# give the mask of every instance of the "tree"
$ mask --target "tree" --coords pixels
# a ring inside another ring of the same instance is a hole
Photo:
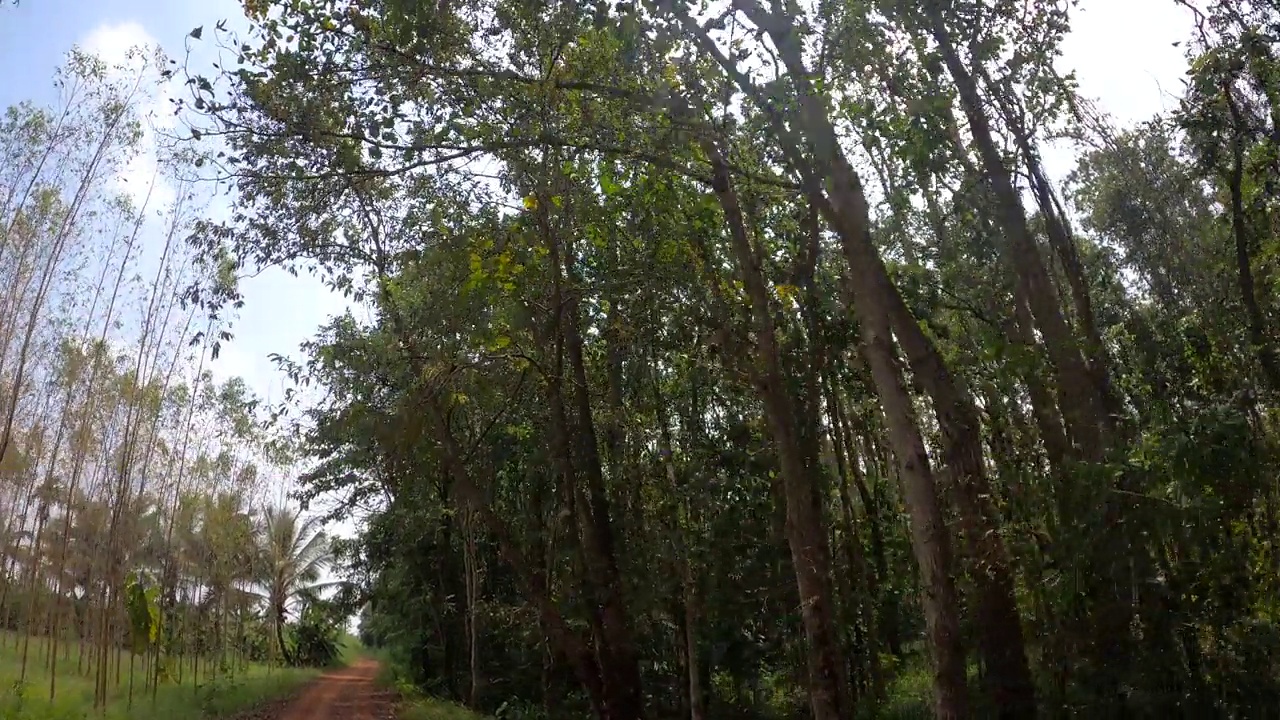
[[[285,507],[267,507],[262,514],[256,563],[258,567],[255,580],[263,588],[262,596],[269,606],[279,651],[286,662],[293,662],[283,633],[288,619],[288,607],[303,593],[313,591],[331,558],[329,537],[319,529],[320,517],[302,519],[302,510]]]
[[[368,601],[368,635],[388,646],[422,686],[494,712],[502,699],[600,719],[810,716],[824,720],[877,712],[904,666],[928,666],[937,717],[1245,712],[1277,691],[1267,658],[1272,617],[1275,516],[1273,394],[1251,368],[1266,370],[1269,242],[1270,63],[1259,37],[1271,16],[1251,3],[1216,3],[1206,17],[1185,109],[1145,127],[1120,132],[1090,113],[1054,60],[1070,22],[1069,3],[734,3],[714,11],[676,2],[553,7],[480,0],[441,5],[248,3],[252,35],[222,38],[243,56],[239,69],[187,78],[196,139],[220,144],[209,165],[236,190],[234,216],[192,234],[205,263],[248,273],[268,265],[315,272],[369,312],[333,318],[286,374],[326,393],[303,411],[295,393],[276,411],[311,461],[300,497],[341,496],[335,515],[370,513],[349,563]],[[1064,189],[1045,173],[1040,148],[1064,134],[1082,143],[1079,170]],[[219,323],[239,300],[230,283],[195,297]]]

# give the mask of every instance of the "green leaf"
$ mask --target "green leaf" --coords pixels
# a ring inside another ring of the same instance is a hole
[[[606,171],[601,173],[600,180],[601,189],[604,195],[608,197],[612,197],[617,195],[622,191],[622,186],[616,180],[611,172]]]

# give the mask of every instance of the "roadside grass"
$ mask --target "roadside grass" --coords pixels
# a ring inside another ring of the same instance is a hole
[[[380,669],[375,683],[385,689],[394,691],[398,697],[396,715],[397,720],[487,720],[486,717],[458,704],[426,696],[409,681],[389,653],[377,650],[364,650],[367,656],[377,659],[380,663]]]
[[[932,706],[932,672],[925,658],[920,655],[913,655],[903,661],[895,670],[886,690],[886,697],[878,707],[864,707],[858,715],[859,720],[928,720],[933,717]],[[360,653],[378,660],[381,666],[377,680],[379,686],[395,692],[399,697],[397,720],[486,720],[486,717],[457,704],[426,696],[409,681],[402,669],[391,654],[381,650],[363,649]],[[969,666],[969,679],[977,701],[977,666]],[[499,710],[498,717],[528,717],[517,711],[510,713]],[[986,717],[988,708],[976,708],[975,716]],[[788,717],[783,711],[778,710],[776,717]]]
[[[456,704],[437,700],[430,698],[418,698],[414,699],[404,699],[398,707],[396,716],[398,720],[484,720],[484,717]]]
[[[106,713],[93,709],[94,679],[77,671],[77,649],[73,644],[69,657],[59,657],[56,679],[56,698],[49,700],[50,678],[45,660],[43,640],[33,638],[30,647],[26,680],[21,682],[21,641],[10,633],[0,634],[0,720],[79,720],[90,718],[109,720],[202,720],[229,717],[262,704],[288,696],[319,674],[319,670],[269,667],[254,664],[217,678],[201,677],[198,684],[187,671],[181,686],[175,682],[161,683],[153,699],[150,689],[143,690],[144,676],[142,658],[138,658],[132,675],[134,684],[130,701],[130,654],[122,656],[118,684],[113,663]]]

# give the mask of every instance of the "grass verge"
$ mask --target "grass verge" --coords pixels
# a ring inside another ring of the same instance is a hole
[[[381,667],[376,684],[386,689],[394,691],[398,698],[396,716],[396,720],[487,720],[486,717],[455,703],[441,700],[424,695],[406,678],[392,658],[386,653],[374,651],[366,651],[372,657],[380,661]]]
[[[121,659],[118,675],[113,662],[106,713],[94,712],[94,681],[91,675],[79,672],[75,648],[65,659],[60,656],[56,676],[56,697],[51,701],[49,697],[50,678],[43,644],[34,638],[31,642],[26,678],[21,682],[21,643],[13,635],[0,635],[0,718],[7,720],[82,720],[88,718],[111,720],[208,720],[230,717],[268,702],[289,696],[320,673],[316,670],[270,667],[250,664],[234,673],[215,678],[201,677],[197,684],[188,667],[183,683],[163,682],[153,696],[150,689],[143,691],[144,675],[141,658],[137,659],[132,673],[133,689],[130,701],[130,657],[126,653]]]
[[[397,709],[397,720],[485,720],[483,716],[479,715],[468,709],[456,704],[423,697],[413,699],[403,699]]]

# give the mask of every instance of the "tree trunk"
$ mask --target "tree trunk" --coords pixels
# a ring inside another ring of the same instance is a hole
[[[284,630],[286,622],[286,608],[282,605],[278,605],[274,608],[275,618],[275,633],[281,654],[282,660],[287,667],[293,665],[294,661],[289,651],[284,635]]]
[[[828,401],[829,429],[836,469],[841,481],[838,494],[847,537],[843,544],[849,571],[865,579],[865,595],[856,601],[851,598],[865,616],[867,671],[873,697],[878,701],[883,699],[885,690],[882,669],[880,665],[879,624],[876,608],[882,597],[880,571],[869,568],[857,534],[852,498],[855,484],[861,486],[858,491],[874,537],[878,523],[870,517],[874,511],[874,503],[868,505],[865,484],[859,476],[861,471],[856,466],[857,459],[848,446],[838,400],[834,391],[834,383],[829,380],[826,384]]]
[[[961,646],[957,594],[951,574],[953,565],[950,534],[946,525],[927,453],[902,376],[902,371],[892,345],[887,321],[883,318],[876,324],[871,311],[862,311],[863,350],[877,387],[898,468],[904,498],[910,519],[912,546],[919,566],[929,649],[934,663],[935,716],[947,720],[968,717],[968,695],[966,682],[964,652]]]
[[[479,649],[479,635],[477,605],[479,601],[480,587],[480,574],[475,534],[470,513],[463,515],[465,591],[466,595],[466,623],[469,675],[469,683],[467,705],[474,708],[478,706],[482,682]]]
[[[587,694],[596,716],[602,720],[619,720],[624,717],[611,708],[599,670],[592,658],[592,651],[567,624],[552,599],[545,578],[540,568],[530,566],[511,540],[506,525],[491,509],[462,460],[462,451],[448,426],[444,411],[432,400],[427,403],[427,423],[442,450],[442,460],[453,483],[453,494],[462,509],[475,513],[496,541],[500,554],[514,573],[526,596],[538,610],[540,620],[548,634],[548,638],[566,657]]]
[[[791,119],[798,131],[793,131],[781,114],[732,63],[716,50],[717,61],[726,67],[740,87],[764,105],[787,160],[802,179],[803,188],[822,216],[836,229],[853,274],[849,286],[863,342],[863,348],[886,419],[911,522],[912,544],[921,572],[924,611],[935,668],[935,713],[940,719],[960,718],[969,715],[964,657],[960,642],[957,598],[951,572],[951,546],[929,461],[893,344],[890,322],[893,299],[902,302],[871,239],[866,199],[859,180],[846,160],[819,92],[812,86],[794,21],[784,13],[768,13],[757,3],[743,3],[738,7],[771,38],[799,95],[799,111]],[[681,20],[699,38],[704,49],[713,46],[705,31],[685,15]],[[814,162],[805,160],[804,147],[811,151]]]
[[[644,701],[636,649],[631,634],[624,596],[623,582],[618,569],[610,507],[592,412],[584,359],[580,312],[580,296],[573,249],[561,239],[550,221],[551,198],[542,192],[538,205],[537,219],[548,250],[557,288],[562,300],[553,310],[569,361],[574,391],[578,467],[586,481],[586,502],[581,509],[583,551],[591,573],[597,581],[602,637],[601,658],[607,693],[611,700],[611,720],[631,720],[644,716]],[[561,268],[570,285],[566,292],[560,289]]]
[[[690,720],[706,720],[706,705],[700,662],[698,585],[693,568],[692,551],[686,539],[680,511],[683,505],[686,516],[691,516],[691,510],[684,501],[678,501],[675,505],[673,528],[681,577],[683,626],[683,651],[686,657],[687,690],[689,699],[688,712]],[[654,383],[654,395],[659,427],[658,450],[663,463],[670,489],[674,496],[681,497],[681,485],[675,465],[668,417],[655,372]]]
[[[885,594],[883,616],[880,625],[886,648],[891,655],[901,658],[902,652],[899,624],[901,597],[891,585],[884,535],[884,524],[883,509],[885,504],[876,484],[869,483],[866,473],[858,465],[859,457],[865,459],[867,471],[873,471],[878,478],[887,478],[891,471],[864,423],[855,431],[848,409],[841,404],[838,412],[844,426],[846,448],[849,454],[849,460],[852,477],[868,518],[873,565],[881,590]]]
[[[1063,408],[1069,434],[1086,458],[1100,461],[1104,453],[1105,404],[1082,356],[1077,343],[1061,312],[1061,307],[1038,247],[1031,232],[1010,171],[995,142],[975,80],[959,56],[935,0],[930,0],[923,7],[933,37],[956,86],[996,207],[996,219],[1005,237],[1006,257],[1021,292],[1025,294],[1053,365],[1066,403]]]
[[[1222,92],[1232,117],[1232,162],[1227,176],[1232,233],[1234,242],[1239,292],[1249,328],[1250,342],[1269,385],[1274,390],[1280,390],[1280,361],[1271,344],[1264,314],[1257,297],[1251,259],[1252,240],[1244,207],[1243,191],[1244,157],[1243,125],[1244,121],[1230,86],[1225,85]]]
[[[805,457],[802,438],[797,436],[794,400],[788,393],[769,298],[757,254],[751,245],[728,166],[718,148],[709,141],[702,146],[712,162],[714,190],[724,212],[738,271],[750,299],[758,366],[752,374],[764,405],[767,424],[778,453],[786,512],[785,528],[797,582],[808,649],[810,699],[814,720],[835,720],[853,716],[852,702],[835,628],[829,574],[829,554],[812,480],[817,470],[817,457]]]

